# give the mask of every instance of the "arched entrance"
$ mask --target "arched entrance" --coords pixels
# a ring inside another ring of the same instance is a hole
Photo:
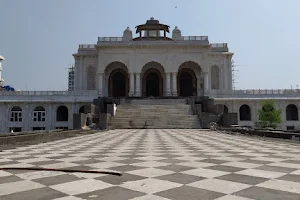
[[[163,96],[163,80],[160,72],[156,69],[150,69],[146,71],[143,76],[143,96],[148,97],[152,96],[155,97]]]
[[[104,72],[105,72],[105,78],[104,83],[105,85],[104,90],[104,94],[110,97],[124,97],[128,96],[129,86],[129,76],[128,69],[124,63],[118,61],[114,61],[107,65]]]
[[[164,87],[165,71],[163,67],[160,63],[152,61],[144,65],[141,71],[142,92],[142,96],[145,97],[151,97],[149,96],[158,97],[162,97],[164,94]]]
[[[122,69],[116,69],[112,71],[109,77],[109,96],[114,97],[124,97],[128,95],[128,89],[129,84],[128,75],[126,71]]]
[[[185,97],[192,96],[197,96],[197,79],[195,74],[194,71],[188,68],[184,68],[179,71],[177,76],[178,92],[179,96]]]
[[[177,78],[177,89],[177,94],[182,97],[195,96],[200,95],[200,93],[198,95],[198,91],[201,92],[201,89],[203,89],[203,82],[201,78],[202,72],[202,70],[199,64],[195,62],[192,61],[188,61],[181,64],[178,69]]]

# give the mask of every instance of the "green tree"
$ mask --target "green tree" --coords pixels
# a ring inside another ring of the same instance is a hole
[[[281,109],[277,109],[275,108],[275,104],[273,100],[266,100],[261,102],[262,108],[258,110],[259,120],[259,122],[256,122],[256,126],[262,128],[274,128],[274,130],[277,126],[279,124],[282,122],[281,118],[281,114],[282,110]]]

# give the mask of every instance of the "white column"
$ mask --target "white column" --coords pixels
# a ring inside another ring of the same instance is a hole
[[[172,78],[172,94],[173,96],[177,96],[177,73],[172,73],[173,77]]]
[[[228,74],[227,70],[228,72],[227,68],[228,69],[226,60],[225,59],[224,68],[223,75],[222,75],[224,78],[224,85],[223,89],[226,90],[228,90]]]
[[[129,96],[134,96],[134,73],[131,73],[130,76],[130,87]]]
[[[136,87],[135,96],[140,97],[141,96],[140,89],[140,73],[136,73]]]
[[[80,70],[80,76],[79,74],[80,78],[80,90],[84,90],[84,64],[83,57],[80,57],[80,64],[79,69],[80,67],[79,72]]]
[[[170,80],[170,73],[166,73],[166,96],[171,96]]]
[[[46,129],[49,130],[53,129],[54,128],[52,124],[54,124],[53,119],[53,105],[51,102],[48,106],[48,109],[46,111],[46,120],[47,124]]]
[[[219,83],[220,83],[219,86],[219,90],[224,90],[225,89],[224,86],[225,88],[224,83],[224,68],[221,68],[220,66],[220,70]]]
[[[98,73],[98,94],[101,98],[103,95],[103,73]]]
[[[77,57],[74,57],[75,61],[74,68],[74,89],[75,91],[79,90],[79,78],[78,78],[80,73],[79,72],[78,65],[80,64],[78,63],[79,61]]]
[[[2,59],[0,57],[0,85],[1,87],[3,83],[2,82]]]

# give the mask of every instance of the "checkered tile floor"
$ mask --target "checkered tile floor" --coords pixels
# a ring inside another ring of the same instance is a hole
[[[32,167],[36,166],[56,168],[79,169],[105,169],[124,172],[122,177],[108,175],[35,171],[0,171],[0,200],[10,199],[17,200],[21,199],[64,200],[96,199],[113,200],[121,199],[144,200],[165,200],[169,199],[180,200],[214,200],[249,200],[253,199],[266,200],[300,200],[300,144],[288,143],[277,141],[266,141],[256,138],[230,135],[202,130],[115,130],[63,140],[7,150],[0,152],[0,166],[5,167]]]

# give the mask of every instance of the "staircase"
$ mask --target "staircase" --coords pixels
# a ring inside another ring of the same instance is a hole
[[[201,128],[198,116],[192,114],[191,106],[186,104],[186,99],[142,99],[140,100],[127,100],[127,102],[124,101],[117,107],[116,116],[110,119],[110,128],[115,129],[128,129],[132,128],[141,129],[147,128],[148,129],[196,129]]]

